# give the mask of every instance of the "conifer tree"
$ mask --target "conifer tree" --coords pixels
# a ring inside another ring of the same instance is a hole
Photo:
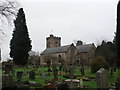
[[[116,63],[119,68],[120,68],[120,2],[119,0],[117,7],[117,24],[116,35],[115,40],[116,38],[115,42],[116,40],[117,52],[117,56],[118,58]]]
[[[27,62],[29,56],[28,52],[30,51],[32,47],[31,45],[31,41],[29,37],[28,30],[26,24],[25,14],[24,13],[23,8],[20,8],[17,14],[16,20],[14,20],[14,23],[15,27],[13,31],[12,38],[10,42],[10,57],[13,58],[13,62],[18,65],[22,65],[22,66],[28,63]]]

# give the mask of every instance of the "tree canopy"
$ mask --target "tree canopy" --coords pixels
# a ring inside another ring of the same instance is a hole
[[[28,30],[26,24],[25,14],[24,13],[23,8],[20,8],[17,14],[16,20],[14,22],[15,27],[12,35],[13,36],[10,42],[10,57],[13,58],[13,62],[18,65],[23,65],[27,64],[28,56],[29,58],[29,53],[28,53],[31,49],[32,48],[31,43],[31,41],[29,37]]]

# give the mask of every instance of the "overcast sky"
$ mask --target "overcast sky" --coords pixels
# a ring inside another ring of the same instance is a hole
[[[62,40],[61,41],[62,46],[70,44],[77,40],[81,40],[86,43],[95,43],[97,46],[103,40],[112,41],[114,37],[114,33],[116,29],[116,15],[117,1],[119,0],[20,0],[21,6],[22,8],[23,6],[26,17],[26,21],[30,37],[32,41],[32,50],[41,52],[42,51],[46,48],[46,37],[47,37],[51,34],[61,37]],[[13,28],[9,26],[8,25],[6,32],[6,34],[3,39],[1,44],[2,54],[2,59],[4,60],[8,58],[9,58],[9,45],[12,34]]]

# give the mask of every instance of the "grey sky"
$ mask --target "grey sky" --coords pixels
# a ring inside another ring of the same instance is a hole
[[[35,2],[35,0],[32,2],[21,2],[21,4],[24,9],[26,17],[27,25],[29,32],[30,37],[32,41],[32,46],[33,46],[32,50],[41,52],[42,51],[46,48],[46,41],[45,43],[46,37],[48,37],[50,34],[52,29],[52,34],[56,36],[60,36],[62,39],[62,45],[65,45],[70,44],[74,42],[74,40],[81,40],[85,42],[86,43],[93,43],[97,44],[101,42],[101,40],[106,39],[104,40],[112,41],[114,36],[114,33],[116,29],[116,12],[117,2],[116,2],[112,0],[106,0],[106,2],[99,0],[97,2],[93,0],[87,2],[87,0],[81,0],[81,2],[77,2],[72,0],[68,1],[56,2],[55,1],[49,2],[50,1],[42,2]],[[3,59],[5,59],[9,57],[9,44],[12,34],[12,29],[13,31],[12,27],[11,30],[7,31],[7,37],[4,38],[2,45],[2,55]]]

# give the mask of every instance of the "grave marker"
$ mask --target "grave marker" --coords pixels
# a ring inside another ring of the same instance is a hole
[[[44,72],[41,73],[41,78],[44,79],[46,78],[46,73]]]
[[[35,71],[33,70],[31,71],[30,71],[29,75],[29,79],[34,80],[35,78]]]
[[[96,73],[96,78],[97,84],[97,88],[108,88],[108,84],[109,86],[108,81],[108,70],[107,70],[103,68],[99,69]]]
[[[17,78],[22,78],[23,71],[18,71],[17,74]]]

